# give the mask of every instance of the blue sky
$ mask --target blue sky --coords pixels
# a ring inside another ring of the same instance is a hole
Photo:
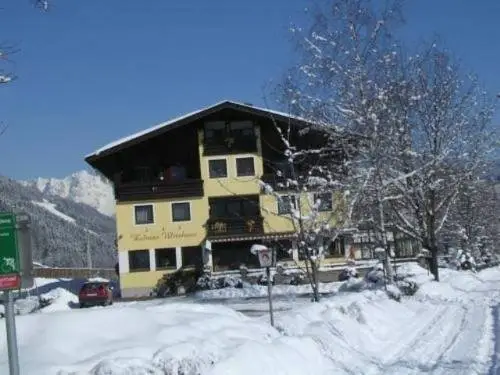
[[[12,68],[19,78],[11,84],[0,87],[0,120],[9,125],[9,129],[0,139],[0,174],[19,179],[39,177],[61,177],[86,167],[83,156],[108,142],[173,117],[225,99],[230,99],[263,105],[264,87],[280,76],[293,60],[293,49],[290,43],[288,29],[291,22],[302,23],[307,0],[263,0],[245,1],[223,0],[150,0],[146,1],[128,0],[82,1],[52,0],[53,8],[48,14],[42,14],[33,9],[29,0],[6,0],[0,12],[0,39],[21,49],[5,67]],[[465,66],[477,72],[492,92],[500,92],[500,28],[497,23],[500,7],[499,0],[412,0],[406,7],[407,24],[402,31],[403,37],[411,44],[438,33],[463,61]]]

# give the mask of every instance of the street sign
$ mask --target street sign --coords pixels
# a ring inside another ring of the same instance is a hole
[[[273,262],[272,254],[270,250],[260,250],[258,253],[259,263],[260,261],[260,266],[264,268],[271,267]]]
[[[32,242],[30,226],[30,217],[27,215],[19,212],[16,216],[17,240],[21,279],[21,288],[31,288],[34,284],[34,272],[33,267],[32,246]]]
[[[385,249],[381,248],[382,247],[377,247],[374,251],[374,255],[375,259],[379,260],[380,261],[385,261],[386,259],[386,253]]]
[[[26,236],[29,232],[28,226],[29,218],[27,215],[19,214],[19,224],[15,214],[11,213],[0,213],[0,290],[2,290],[4,295],[5,319],[7,339],[7,344],[9,364],[9,371],[10,375],[20,375],[19,367],[17,339],[15,320],[14,298],[11,290],[21,288],[21,280],[22,268],[20,262],[20,256],[18,238],[18,233],[24,233],[19,236],[23,237],[25,250],[31,254],[31,245]]]
[[[3,275],[1,276],[0,277],[0,288],[1,290],[14,289],[18,289],[20,285],[20,276],[18,275]]]
[[[260,244],[255,244],[251,246],[251,253],[258,256],[259,262],[261,267],[263,268],[272,267],[273,263],[273,252],[267,246]]]
[[[267,282],[268,296],[270,319],[271,326],[274,326],[274,321],[272,299],[272,287],[271,272],[270,268],[273,264],[273,251],[266,246],[261,244],[253,244],[250,250],[253,255],[257,253],[260,265],[262,267],[266,269]]]
[[[16,289],[20,287],[20,271],[19,256],[17,240],[17,232],[15,215],[11,213],[0,213],[0,289]]]

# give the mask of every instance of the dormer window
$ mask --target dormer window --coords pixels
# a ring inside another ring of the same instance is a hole
[[[205,123],[204,130],[204,145],[205,155],[218,155],[230,153],[250,152],[254,152],[257,150],[256,145],[256,140],[254,127],[254,123],[251,121],[214,121]]]
[[[205,143],[218,143],[224,140],[226,133],[226,123],[221,121],[216,121],[214,122],[209,122],[205,124]]]

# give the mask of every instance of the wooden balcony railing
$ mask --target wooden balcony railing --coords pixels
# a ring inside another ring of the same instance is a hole
[[[126,201],[154,199],[169,198],[200,197],[204,195],[203,180],[197,179],[186,179],[188,180],[174,181],[137,182],[127,183],[122,183],[115,185],[115,196],[118,201]]]
[[[239,218],[209,218],[206,226],[208,238],[218,237],[232,235],[243,235],[260,234],[264,233],[262,216],[251,216],[253,217]]]
[[[218,142],[205,142],[203,146],[203,153],[205,156],[209,156],[231,154],[244,153],[249,152],[249,153],[257,151],[257,141],[255,137],[246,137],[244,138],[233,138]]]

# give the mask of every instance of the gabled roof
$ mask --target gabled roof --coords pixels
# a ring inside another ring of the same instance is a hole
[[[232,109],[249,113],[258,116],[265,117],[279,121],[291,122],[304,125],[312,123],[305,119],[274,110],[256,107],[252,105],[226,100],[181,116],[156,125],[147,129],[141,131],[112,142],[85,156],[85,161],[91,161],[124,148],[128,147],[154,137],[168,131],[187,124],[206,116],[217,112],[224,109]]]

